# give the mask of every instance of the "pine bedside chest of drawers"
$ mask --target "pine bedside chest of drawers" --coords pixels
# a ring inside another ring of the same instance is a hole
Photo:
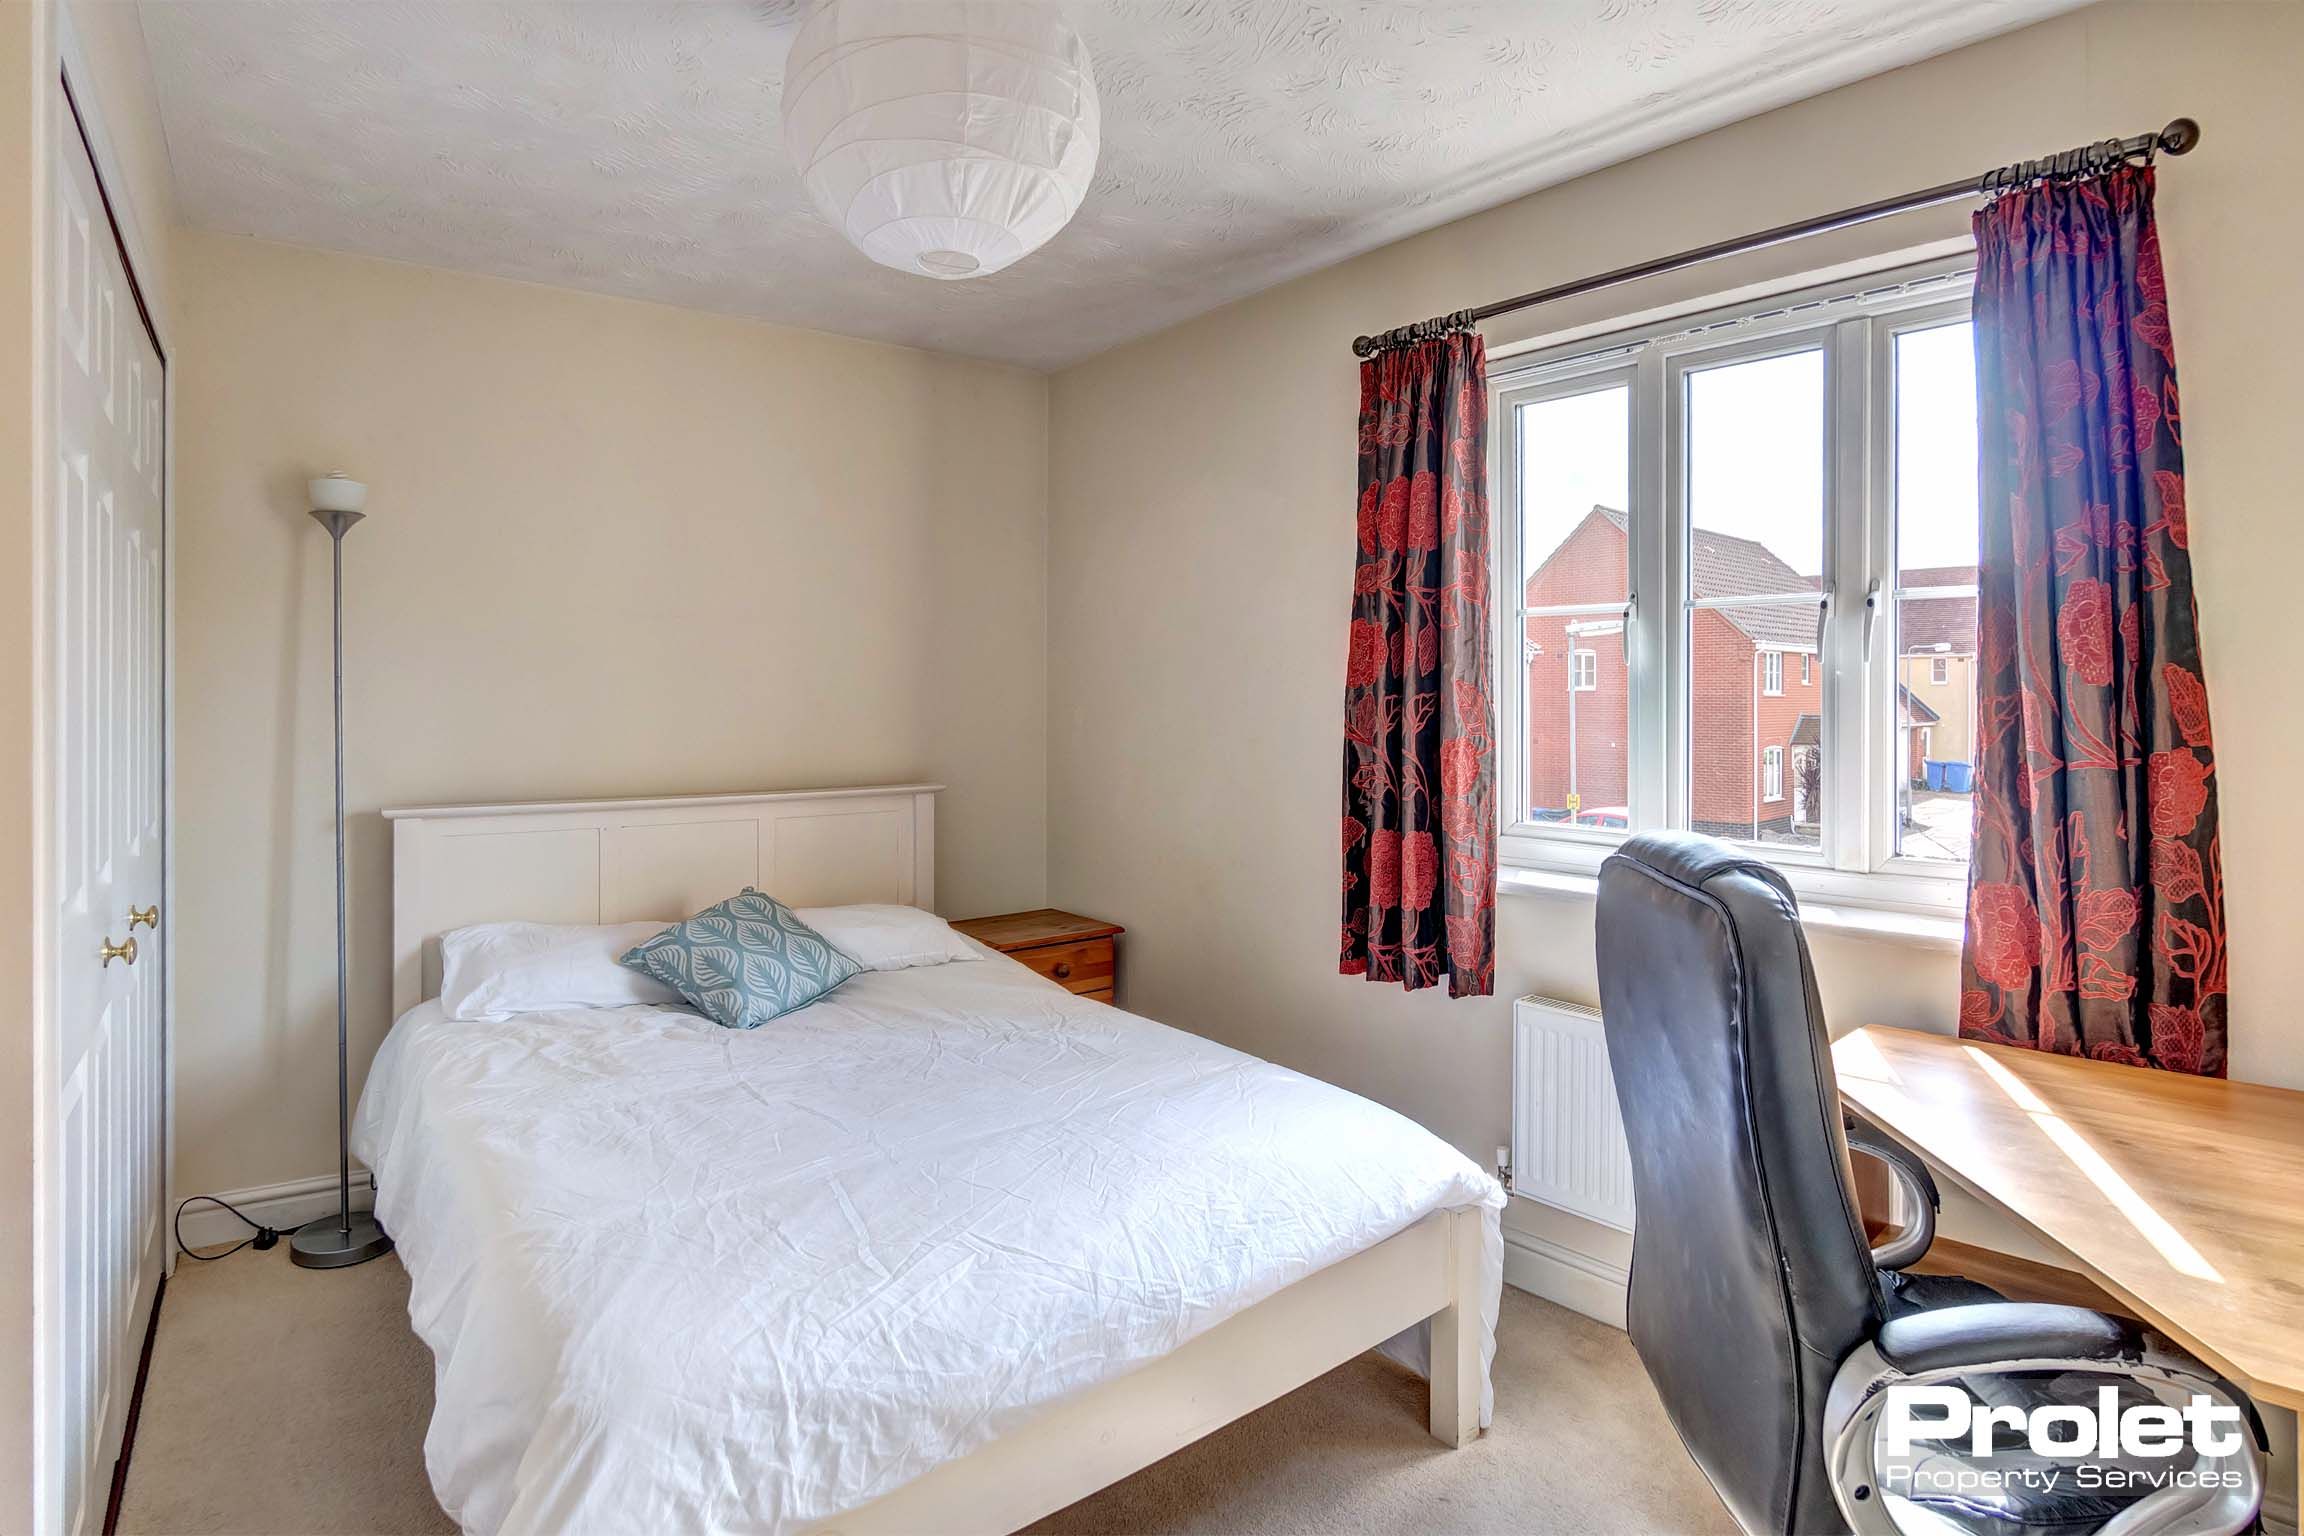
[[[1116,1002],[1116,938],[1125,931],[1122,926],[1057,909],[1042,909],[956,921],[952,928],[1015,959],[1080,996],[1107,1003]]]

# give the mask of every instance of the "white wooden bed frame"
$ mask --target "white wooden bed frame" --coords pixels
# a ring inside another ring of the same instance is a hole
[[[933,910],[935,784],[615,800],[387,808],[394,848],[393,985],[395,1015],[438,993],[438,935],[463,924],[508,920],[592,924],[683,916],[753,885],[794,906],[891,901]],[[819,1528],[822,1536],[933,1532],[938,1536],[1000,1536],[1100,1490],[1428,1318],[1431,1322],[1430,1433],[1455,1448],[1478,1437],[1482,1390],[1480,1286],[1481,1212],[1436,1212],[1399,1234],[1294,1284],[1138,1371],[1082,1393],[1005,1436]]]

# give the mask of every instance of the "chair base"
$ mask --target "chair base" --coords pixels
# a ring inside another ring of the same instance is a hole
[[[1854,1536],[1962,1536],[1973,1531],[2088,1530],[2121,1536],[2235,1536],[2256,1528],[2264,1492],[2264,1460],[2256,1416],[2238,1392],[2157,1335],[2148,1335],[2142,1359],[2025,1359],[1964,1363],[1907,1375],[1888,1364],[1871,1341],[1850,1354],[1835,1377],[1823,1424],[1835,1498]],[[1928,1450],[1894,1454],[1882,1421],[1898,1387],[1956,1387],[1978,1403],[2007,1401],[2096,1409],[2107,1387],[2123,1402],[2143,1400],[2181,1410],[2195,1396],[2239,1410],[2237,1444],[2228,1454],[2188,1449],[2164,1458],[2039,1456],[2018,1427],[1992,1435],[1993,1453],[1977,1456],[1965,1439],[1921,1442]]]

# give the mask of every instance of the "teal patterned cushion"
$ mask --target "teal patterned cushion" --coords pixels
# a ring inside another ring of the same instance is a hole
[[[715,905],[637,945],[620,957],[620,964],[646,974],[675,989],[706,1016],[728,1028],[751,1029],[820,998],[860,972],[860,967],[774,899],[749,888],[743,894]]]

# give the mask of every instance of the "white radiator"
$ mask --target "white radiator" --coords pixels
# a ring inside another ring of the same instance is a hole
[[[1633,1228],[1634,1200],[1629,1156],[1598,1009],[1531,995],[1517,1000],[1514,1010],[1514,1094],[1512,1164],[1513,1193],[1627,1232]]]

